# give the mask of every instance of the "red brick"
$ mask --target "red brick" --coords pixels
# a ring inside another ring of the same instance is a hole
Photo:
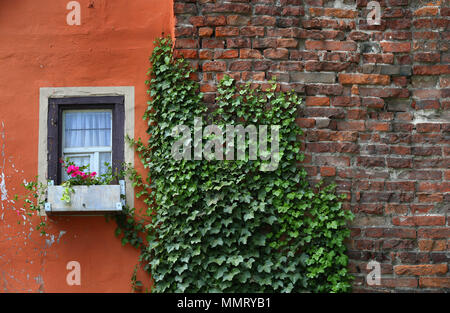
[[[386,190],[391,191],[401,190],[402,191],[411,191],[411,192],[415,191],[415,182],[413,181],[397,181],[395,182],[386,182]]]
[[[419,132],[439,132],[440,130],[440,125],[436,123],[420,123],[416,124],[416,130]]]
[[[351,32],[348,36],[348,39],[355,41],[368,41],[370,37],[370,35],[366,33],[358,31],[353,31],[355,32]]]
[[[416,278],[381,278],[381,286],[391,288],[401,288],[399,287],[408,288],[416,288],[418,284],[418,282]]]
[[[383,213],[383,205],[379,204],[358,204],[351,210],[355,213],[359,213],[375,214],[379,215]]]
[[[311,8],[309,9],[311,17],[312,16],[324,16],[342,18],[347,18],[351,19],[356,17],[359,13],[355,10],[344,9],[332,8]]]
[[[250,14],[251,12],[251,7],[249,4],[235,3],[217,3],[213,4],[208,3],[203,5],[203,13],[231,13]]]
[[[298,40],[291,38],[279,38],[281,39],[277,39],[276,44],[277,47],[280,48],[296,48],[298,44]]]
[[[364,131],[365,129],[365,125],[364,121],[343,121],[337,123],[337,129],[340,130],[351,130]]]
[[[255,14],[266,15],[275,15],[280,14],[280,8],[278,7],[273,6],[269,5],[256,5],[255,4],[254,9]]]
[[[239,34],[239,28],[237,27],[227,26],[225,27],[216,27],[215,32],[216,37],[221,37],[238,36]]]
[[[390,82],[390,78],[388,75],[368,74],[339,74],[339,82],[342,84],[353,84],[376,85],[388,85]]]
[[[440,11],[440,15],[443,16],[450,16],[450,8],[448,7],[441,7]]]
[[[187,49],[198,48],[198,40],[194,39],[186,38],[180,38],[175,40],[175,48],[180,48]]]
[[[202,48],[213,49],[223,49],[224,47],[224,41],[219,39],[211,38],[205,38],[203,39],[202,40]]]
[[[337,84],[333,84],[325,85],[326,84],[319,85],[315,84],[311,84],[306,86],[306,94],[309,95],[341,95],[343,91],[343,87],[341,85]]]
[[[309,118],[297,118],[296,121],[299,126],[303,128],[311,128],[315,126],[315,119]]]
[[[362,156],[361,157],[360,155],[357,159],[357,164],[358,166],[369,167],[384,167],[385,165],[385,158],[383,157]]]
[[[252,61],[244,61],[238,60],[240,61],[234,61],[231,63],[230,64],[230,70],[233,71],[247,71],[251,70],[252,62]]]
[[[406,214],[408,211],[408,207],[407,205],[397,204],[387,204],[385,207],[385,214]]]
[[[313,60],[306,62],[306,70],[311,72],[322,71],[331,71],[340,72],[345,70],[351,66],[351,62],[320,62]]]
[[[225,71],[226,69],[226,63],[223,61],[208,61],[204,63],[203,63],[202,67],[203,71]]]
[[[438,14],[438,7],[423,7],[414,11],[413,15],[416,16],[434,16]]]
[[[184,3],[176,2],[173,6],[175,15],[176,14],[179,14],[177,13],[184,14],[189,13],[193,14],[197,13],[197,9],[195,4],[188,3]]]
[[[209,84],[201,84],[200,87],[200,91],[203,92],[213,92],[217,91],[217,89],[215,85]]]
[[[380,237],[393,238],[416,238],[416,232],[414,229],[406,228],[384,228],[380,227],[382,228],[367,228],[365,231],[365,235],[368,237]]]
[[[210,27],[202,27],[198,29],[199,38],[200,37],[210,37],[213,33],[213,29]]]
[[[240,58],[243,59],[259,59],[263,58],[263,56],[259,50],[253,49],[240,49]]]
[[[320,156],[316,156],[315,160],[316,164],[321,165],[340,166],[349,166],[350,164],[350,158],[346,156],[324,156],[318,155]]]
[[[193,16],[189,18],[189,22],[194,26],[196,27],[200,27],[205,26],[205,17],[203,16]]]
[[[393,64],[394,62],[394,54],[380,54],[367,53],[363,54],[364,63],[378,63]]]
[[[384,108],[385,104],[384,100],[380,98],[364,97],[362,100],[362,104],[363,106],[367,106],[369,108]]]
[[[336,174],[336,168],[334,167],[322,167],[321,166],[320,171],[321,176],[335,176]]]
[[[282,10],[281,15],[284,16],[301,16],[305,15],[305,11],[304,8],[300,7],[284,7]],[[294,0],[297,1],[299,3],[302,1],[300,0]]]
[[[418,191],[430,191],[441,192],[445,193],[446,192],[450,192],[450,182],[441,182],[437,183],[433,182],[419,182],[418,187]]]
[[[418,230],[418,237],[422,238],[437,239],[446,239],[450,238],[450,228],[422,228]]]
[[[411,49],[411,43],[409,42],[381,42],[381,45],[384,52],[409,52]]]
[[[420,277],[419,280],[419,285],[420,287],[431,288],[450,288],[450,277]]]
[[[250,48],[251,46],[251,42],[249,38],[227,38],[226,40],[227,48]]]
[[[447,243],[447,241],[445,240],[428,240],[424,239],[426,240],[419,240],[418,245],[420,250],[423,251],[446,251]]]
[[[412,161],[411,159],[399,158],[387,158],[387,163],[388,167],[395,168],[411,168],[412,166]]]
[[[224,16],[206,16],[204,22],[206,26],[222,26],[226,25],[226,17]]]
[[[256,16],[252,18],[251,23],[252,25],[257,26],[275,26],[276,22],[276,18],[272,16]]]
[[[341,51],[356,51],[357,47],[356,43],[352,41],[313,41],[307,40],[306,43],[306,49],[311,50],[320,50]]]
[[[237,58],[239,54],[238,50],[231,49],[233,50],[216,50],[214,54],[214,59],[230,59]]]
[[[274,59],[287,59],[289,54],[288,50],[284,48],[270,48],[264,50],[264,56],[265,58]]]
[[[409,29],[411,26],[411,19],[390,19],[386,20],[386,27],[394,30],[398,30]]]
[[[192,36],[194,32],[194,27],[188,26],[184,27],[176,27],[175,30],[175,37],[177,38],[181,37],[185,37]]]
[[[411,95],[410,94],[409,90],[405,88],[371,88],[361,87],[359,88],[360,92],[360,95],[363,97],[369,96],[373,97],[388,98],[407,98]]]
[[[403,217],[401,216],[397,216],[392,218],[392,221],[393,225],[400,226],[434,226],[445,225],[445,216],[407,216]]]
[[[450,65],[417,65],[413,67],[413,71],[415,75],[435,75],[450,74]]]
[[[198,51],[193,49],[177,49],[175,50],[174,51],[174,57],[179,58],[177,57],[182,57],[188,59],[194,59],[198,58]]]
[[[421,32],[419,31],[415,31],[413,34],[413,38],[417,40],[418,39],[429,39],[434,40],[439,39],[439,33],[431,31],[425,31]]]
[[[214,55],[213,51],[211,50],[204,50],[204,49],[199,51],[199,58],[202,59],[212,59]]]
[[[260,26],[245,26],[240,29],[240,35],[242,36],[246,36],[250,37],[255,36],[264,36],[264,27]]]
[[[354,120],[358,120],[365,119],[366,117],[367,112],[365,110],[361,109],[348,109],[347,112],[347,119]]]
[[[438,89],[417,89],[413,91],[413,96],[421,100],[424,99],[438,99],[442,97],[442,91]],[[417,109],[420,109],[420,104],[421,102],[414,106],[417,106]]]
[[[374,131],[385,132],[390,130],[390,123],[384,122],[368,122],[367,125],[367,129],[370,130]]]
[[[447,273],[448,269],[448,268],[447,264],[426,264],[422,265],[400,265],[394,266],[394,270],[395,274],[400,275],[418,276],[425,275],[430,275],[443,274]]]
[[[238,15],[230,15],[226,17],[228,25],[239,26],[247,25],[250,24],[250,17],[246,16]]]
[[[425,52],[421,53],[418,53],[414,54],[414,61],[421,62],[430,62],[439,63],[441,57],[439,53],[436,53]]]
[[[354,240],[353,244],[353,248],[357,249],[358,250],[372,250],[374,245],[374,241],[372,240]]]
[[[358,97],[354,97],[341,96],[337,97],[332,97],[332,105],[335,106],[349,107],[352,106],[360,106],[360,98]]]
[[[433,203],[442,202],[443,200],[443,194],[439,193],[427,194],[429,193],[419,193],[417,194],[418,200],[419,202],[424,203]]]
[[[330,99],[327,97],[306,97],[306,106],[329,106],[330,104]]]
[[[285,72],[296,71],[301,71],[303,68],[303,63],[298,61],[281,61],[279,64],[278,70],[281,71]]]

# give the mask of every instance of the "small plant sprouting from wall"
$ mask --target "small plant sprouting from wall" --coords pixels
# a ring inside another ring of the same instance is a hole
[[[21,195],[15,194],[14,199],[16,202],[23,203],[23,207],[15,210],[19,217],[18,224],[22,223],[20,216],[25,220],[28,218],[32,219],[34,215],[36,217],[40,220],[35,226],[35,230],[39,231],[41,236],[48,235],[46,230],[48,225],[47,217],[43,212],[47,198],[47,193],[48,183],[42,183],[37,175],[33,181],[21,183],[25,190],[25,194]],[[67,203],[71,203],[71,196],[74,192],[73,186],[82,185],[109,185],[114,179],[119,180],[119,177],[123,176],[123,172],[119,175],[113,175],[112,168],[108,162],[103,165],[108,169],[105,173],[100,175],[95,172],[87,172],[89,165],[79,167],[69,160],[60,160],[62,167],[68,176],[68,179],[61,184],[64,188],[61,200]],[[126,168],[127,164],[124,164],[124,168]]]
[[[158,40],[150,60],[152,65],[149,71],[148,92],[151,98],[144,119],[148,121],[149,142],[132,141],[150,175],[146,182],[134,171],[134,185],[141,190],[136,196],[144,198],[151,221],[145,226],[146,244],[142,245],[141,261],[153,280],[153,292],[349,292],[351,278],[347,270],[344,240],[350,235],[346,225],[352,218],[351,212],[343,209],[340,197],[335,194],[333,186],[310,188],[306,178],[306,173],[299,165],[303,158],[298,137],[302,133],[295,120],[301,99],[294,93],[276,92],[276,83],[266,90],[254,89],[250,84],[238,85],[232,78],[225,76],[218,86],[217,107],[208,113],[197,83],[189,78],[194,72],[183,59],[173,59],[171,39],[163,38]],[[177,139],[172,134],[172,129],[178,125],[187,125],[193,134],[195,117],[202,117],[219,126],[243,124],[280,125],[279,149],[281,160],[275,171],[260,172],[261,160],[183,160],[174,160],[170,149]],[[123,240],[136,235],[135,226],[143,230],[143,226],[129,218],[120,227],[125,228]]]

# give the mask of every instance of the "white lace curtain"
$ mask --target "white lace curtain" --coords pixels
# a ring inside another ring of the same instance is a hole
[[[81,147],[107,146],[111,146],[111,137],[112,111],[93,112],[69,112],[65,112],[65,141],[64,145],[66,148]]]

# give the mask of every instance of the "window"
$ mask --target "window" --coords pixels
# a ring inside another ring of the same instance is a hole
[[[112,110],[63,110],[63,118],[62,157],[64,160],[68,159],[73,162],[78,166],[90,165],[89,171],[104,174],[107,170],[105,162],[111,164],[112,152]],[[62,175],[64,180],[69,177],[63,170]]]
[[[48,150],[48,178],[59,184],[68,178],[63,171],[59,160],[67,158],[80,166],[89,164],[91,172],[95,171],[100,174],[105,173],[107,169],[104,163],[106,162],[112,165],[113,171],[120,170],[124,157],[124,96],[100,96],[93,97],[49,98],[48,117],[48,136],[47,140]]]

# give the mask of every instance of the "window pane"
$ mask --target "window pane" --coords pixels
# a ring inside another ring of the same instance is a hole
[[[109,146],[111,146],[111,144],[112,111],[108,111],[96,112],[97,111],[87,112],[76,112],[66,111],[64,114],[65,121],[64,122],[65,127],[64,132],[65,137],[64,142],[65,147],[69,148],[78,147]]]
[[[100,165],[99,168],[100,168],[99,172],[100,176],[101,174],[105,174],[107,172],[108,168],[109,167],[105,166],[105,162],[109,164],[110,167],[111,165],[111,154],[110,152],[106,152],[104,153],[100,153],[99,156],[99,161]]]

